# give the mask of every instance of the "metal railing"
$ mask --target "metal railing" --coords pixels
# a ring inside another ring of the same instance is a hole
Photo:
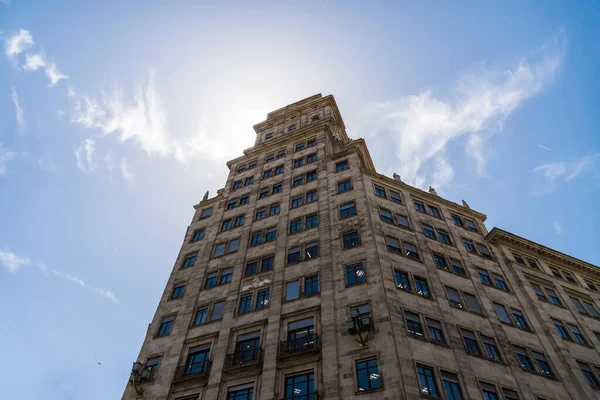
[[[255,348],[257,349],[242,350],[238,350],[231,354],[227,354],[225,364],[225,368],[234,368],[242,366],[249,365],[262,364],[263,360],[263,348]]]
[[[212,364],[210,360],[203,360],[205,361],[195,363],[191,363],[180,366],[177,367],[175,373],[174,380],[182,380],[190,378],[205,376],[209,375],[211,364]]]
[[[320,351],[320,344],[318,335],[315,333],[309,335],[291,340],[285,341],[280,342],[280,351],[279,355],[282,357],[290,355],[295,354],[312,351]]]

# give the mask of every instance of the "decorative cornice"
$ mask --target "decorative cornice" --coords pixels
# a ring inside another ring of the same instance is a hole
[[[521,237],[504,230],[494,227],[486,236],[485,240],[493,244],[499,243],[503,243],[515,248],[521,249],[527,252],[536,254],[539,257],[543,257],[551,263],[556,264],[560,267],[565,268],[584,273],[595,279],[600,279],[600,268],[594,265],[547,247],[540,244]]]

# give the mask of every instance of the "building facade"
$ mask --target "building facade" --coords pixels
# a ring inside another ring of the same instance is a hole
[[[376,172],[364,139],[350,140],[333,96],[316,95],[267,114],[267,120],[255,125],[256,145],[228,163],[230,172],[225,186],[212,199],[207,196],[195,207],[195,212],[122,399],[210,400],[427,399],[600,399],[600,270],[595,266],[496,228],[486,231],[484,214],[439,197],[432,188],[426,192]]]

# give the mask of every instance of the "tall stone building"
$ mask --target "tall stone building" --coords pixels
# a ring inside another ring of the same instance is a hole
[[[255,125],[256,145],[226,164],[231,169],[223,190],[193,206],[196,210],[122,399],[232,400],[401,399],[600,399],[600,314],[598,310],[600,273],[599,268],[500,229],[486,230],[484,214],[438,196],[433,188],[426,192],[376,172],[364,139],[350,139],[333,97],[316,95],[267,114],[267,120]]]

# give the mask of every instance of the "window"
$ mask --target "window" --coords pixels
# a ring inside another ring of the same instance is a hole
[[[356,215],[356,209],[354,201],[349,203],[347,203],[340,206],[340,218],[344,218]]]
[[[347,285],[353,285],[362,283],[366,280],[364,267],[362,263],[346,267]]]
[[[392,213],[388,210],[381,208],[379,213],[380,215],[380,217],[383,222],[392,223],[393,223],[393,217]]]
[[[499,400],[496,389],[495,385],[483,382],[480,382],[480,384],[484,400]]]
[[[279,214],[280,212],[280,204],[278,203],[276,204],[272,204],[269,208],[269,214],[270,216]]]
[[[265,198],[269,196],[270,191],[268,187],[260,190],[258,198],[259,199]]]
[[[483,257],[489,258],[493,258],[493,257],[490,251],[487,246],[483,245],[484,244],[477,243],[477,247],[480,253]]]
[[[415,245],[405,242],[403,242],[404,248],[406,252],[406,256],[413,259],[418,260],[420,260],[420,258],[417,247]]]
[[[261,267],[261,272],[265,272],[270,271],[273,269],[274,256],[267,256],[262,258]]]
[[[273,137],[273,133],[269,133],[265,135],[265,141],[271,139]]]
[[[431,297],[431,294],[426,279],[418,277],[414,278],[416,294],[426,297]]]
[[[303,203],[303,197],[302,195],[298,195],[300,196],[292,197],[291,206],[291,208],[296,208],[302,205]]]
[[[452,288],[446,287],[447,294],[448,300],[450,305],[457,308],[461,308],[463,307],[462,300],[460,294],[457,290]]]
[[[429,336],[431,341],[439,343],[444,344],[446,343],[445,338],[441,324],[441,322],[430,318],[425,318],[426,323],[428,328]]]
[[[456,226],[462,227],[464,226],[462,220],[459,216],[455,215],[452,215],[452,217],[453,221]]]
[[[318,198],[316,189],[306,193],[306,204],[316,201]]]
[[[200,219],[204,219],[210,217],[212,214],[212,208],[206,208],[201,211]]]
[[[265,241],[268,242],[275,240],[277,236],[277,228],[275,227],[273,228],[267,229],[265,237]]]
[[[195,231],[194,231],[192,239],[193,242],[201,240],[204,236],[205,231],[203,230],[205,229],[200,229]]]
[[[594,304],[588,302],[584,302],[586,309],[590,315],[594,317],[595,318],[600,318],[600,314]]]
[[[517,392],[511,389],[508,389],[503,387],[502,390],[502,391],[504,395],[504,400],[519,400],[519,396]],[[539,396],[538,399],[539,400]]]
[[[294,177],[292,182],[292,186],[298,186],[303,184],[304,182],[304,175],[301,175]]]
[[[404,228],[410,228],[409,222],[407,217],[405,216],[396,214],[396,218],[397,222],[398,225]]]
[[[306,179],[307,183],[313,181],[317,179],[317,172],[315,171],[311,171],[306,174]]]
[[[263,173],[263,179],[265,179],[269,178],[273,176],[273,170],[271,169],[267,170],[266,169]]]
[[[286,151],[284,148],[283,150],[279,150],[276,156],[277,160],[278,159],[285,157],[286,153]]]
[[[161,320],[161,324],[160,324],[157,336],[165,336],[169,334],[171,332],[175,316],[168,316],[170,317],[165,317]]]
[[[577,343],[587,345],[587,340],[586,342],[585,338],[577,326],[572,324],[567,324],[568,327],[573,337]]]
[[[537,265],[536,261],[531,259],[527,259],[528,262],[531,268],[535,270],[539,270],[539,266]]]
[[[275,167],[275,175],[279,175],[283,173],[284,171],[284,165],[280,165]]]
[[[417,365],[417,372],[421,389],[421,394],[422,394],[434,397],[440,397],[435,378],[433,369],[422,365]]]
[[[456,374],[444,371],[441,371],[442,382],[444,390],[446,394],[448,400],[463,400],[463,396],[460,387],[458,377]]]
[[[310,372],[292,375],[286,375],[285,380],[285,400],[309,400],[316,399],[318,395],[315,395],[314,382],[314,372]]]
[[[463,340],[464,345],[467,353],[475,355],[480,355],[481,353],[478,341],[476,336],[474,332],[467,330],[461,329]]]
[[[238,310],[240,314],[250,312],[250,311],[252,307],[252,294],[250,293],[251,294],[246,294],[241,296],[240,299],[239,310]]]
[[[347,233],[343,234],[343,247],[346,248],[350,248],[361,245],[360,237],[358,231],[354,231]]]
[[[501,361],[502,359],[495,340],[494,338],[485,336],[484,335],[480,335],[487,358],[491,360]]]
[[[441,269],[446,270],[448,269],[448,265],[444,256],[437,254],[434,253],[432,256],[433,256],[434,263],[436,267]]]
[[[439,218],[441,218],[440,213],[438,208],[433,206],[429,206],[429,214],[434,217]]]
[[[470,253],[476,253],[476,251],[473,242],[469,240],[463,239],[463,242],[466,250]]]
[[[258,262],[256,261],[252,261],[247,263],[245,269],[245,273],[244,271],[245,276],[250,276],[256,274],[258,271]]]
[[[541,286],[538,285],[533,283],[530,283],[532,288],[534,291],[539,300],[546,301],[547,301],[547,299],[546,295],[541,287]]]
[[[290,222],[290,233],[294,233],[299,232],[302,230],[302,218],[298,218],[293,220]]]
[[[265,164],[271,162],[275,159],[275,157],[274,153],[273,153],[266,155],[265,160]]]
[[[296,124],[290,124],[292,125],[288,126],[287,131],[290,132],[296,129]]]
[[[297,299],[300,297],[300,280],[297,280],[286,283],[285,294],[285,300],[288,301],[292,300]]]
[[[222,285],[228,283],[230,283],[232,280],[233,268],[227,268],[222,271],[221,274],[220,284]]]
[[[349,169],[349,165],[348,160],[343,160],[343,161],[336,163],[336,172],[341,172],[341,171]]]
[[[584,279],[585,284],[587,285],[589,289],[594,291],[598,291],[597,287],[596,286],[593,282]]]
[[[213,287],[217,285],[218,271],[217,272],[213,272],[208,274],[206,278],[206,281],[204,287],[206,289]]]
[[[560,298],[558,296],[554,290],[550,289],[546,289],[547,293],[549,298],[552,303],[558,305],[562,305]]]
[[[521,311],[511,308],[511,313],[514,319],[514,321],[516,326],[522,329],[529,329],[526,320],[523,315]]]
[[[231,228],[232,220],[230,219],[223,221],[221,227],[221,232],[224,232],[230,229]]]
[[[307,155],[306,160],[307,164],[309,164],[317,161],[317,157],[316,153],[311,154]]]
[[[572,275],[568,272],[563,271],[564,276],[566,280],[572,283],[576,284],[576,281]]]
[[[159,364],[161,357],[162,356],[155,356],[157,357],[152,357],[147,359],[144,365],[144,369],[150,371],[152,376],[157,368],[158,369]]]
[[[420,337],[424,337],[424,333],[419,315],[411,312],[405,311],[404,313],[405,315],[406,327],[409,334]]]
[[[297,248],[293,248],[288,251],[288,264],[291,264],[299,262],[302,260],[301,255],[301,248],[299,247],[295,247]]]
[[[391,190],[388,190],[390,196],[390,200],[391,200],[397,203],[402,203],[401,197],[399,193]]]
[[[171,294],[171,299],[176,299],[182,297],[183,297],[184,292],[186,284],[185,282],[181,282],[183,283],[176,284],[173,289],[172,296]]]
[[[318,250],[318,243],[316,242],[311,242],[305,246],[306,259],[310,259],[319,255]]]
[[[317,143],[315,138],[314,138],[312,139],[311,139],[307,141],[307,145],[306,147],[308,148],[316,146]]]
[[[198,307],[194,320],[194,326],[197,326],[206,323],[208,316],[208,310],[209,310],[208,306]]]
[[[258,245],[262,243],[263,234],[262,230],[261,232],[253,233],[251,237],[251,241],[250,245],[253,246]]]
[[[256,167],[257,165],[257,160],[254,160],[248,163],[248,169],[252,169]]]
[[[561,321],[556,320],[552,319],[554,325],[559,335],[562,339],[568,340],[572,340],[567,330]]]
[[[513,346],[513,348],[515,352],[517,360],[523,369],[531,371],[535,371],[535,369],[526,349],[518,346]]]
[[[318,215],[316,214],[312,215],[310,215],[306,217],[306,221],[305,223],[306,229],[310,229],[318,226]]]
[[[256,309],[260,309],[265,308],[268,306],[270,299],[270,289],[262,289],[264,290],[259,290],[257,294]]]
[[[512,321],[509,316],[505,306],[500,304],[494,303],[493,303],[497,314],[500,321],[510,324],[512,324]]]
[[[280,193],[282,190],[282,186],[281,184],[277,184],[272,187],[272,194]]]
[[[428,226],[429,225],[424,225],[423,227],[425,236],[435,240],[437,239],[435,232],[432,227]]]
[[[424,213],[426,212],[424,204],[422,202],[418,201],[415,200],[414,203],[415,209],[420,212]]]
[[[399,288],[407,291],[411,291],[411,286],[409,278],[409,275],[405,272],[396,270],[394,273],[395,277],[396,285]]]
[[[398,239],[392,237],[386,236],[386,242],[388,251],[389,251],[401,254],[402,250]]]
[[[300,158],[295,160],[294,161],[293,167],[296,168],[300,167],[304,165],[304,158]]]
[[[238,170],[237,171],[238,173],[243,172],[247,169],[247,165],[246,164],[242,164],[238,166]]]
[[[514,253],[512,253],[513,257],[517,263],[522,265],[526,265],[524,260],[522,256],[518,254]]]
[[[561,274],[557,269],[553,267],[549,267],[551,272],[554,276],[562,279],[562,275]]]
[[[310,317],[305,319],[294,321],[288,323],[288,329],[287,340],[288,338],[287,352],[292,353],[298,351],[302,351],[309,348],[315,348],[315,341],[314,318]]]
[[[500,289],[505,291],[509,291],[508,285],[507,285],[505,280],[503,276],[494,273],[493,275],[495,284],[496,287]]]
[[[439,230],[438,228],[438,236],[439,240],[445,244],[451,245],[452,243],[451,239],[448,233],[442,230]]]
[[[244,196],[240,198],[239,205],[244,205],[249,203],[249,196]]]
[[[362,392],[374,390],[382,388],[382,383],[381,378],[378,367],[377,359],[369,359],[367,360],[356,361],[357,386],[359,392]]]
[[[244,181],[244,186],[247,186],[252,184],[253,182],[253,176],[249,176],[251,177],[247,177]]]
[[[531,353],[532,354],[538,368],[538,370],[541,374],[549,376],[553,376],[554,375],[549,363],[548,362],[544,354],[532,350]]]
[[[255,220],[259,220],[265,218],[266,216],[266,208],[264,207],[261,208],[256,211],[255,218]]]
[[[214,303],[212,312],[211,317],[211,321],[213,321],[218,320],[223,318],[224,309],[225,301],[221,301]]]
[[[490,277],[488,272],[484,270],[477,268],[481,282],[486,285],[493,285],[493,284]]]
[[[227,400],[253,400],[253,395],[254,383],[250,383],[248,384],[240,385],[228,388],[227,393]]]
[[[464,276],[466,274],[465,271],[464,267],[463,267],[461,262],[458,260],[450,258],[450,263],[452,267],[452,269],[455,274]]]
[[[318,276],[316,275],[314,276],[306,277],[305,280],[304,291],[304,295],[307,296],[311,296],[319,293],[319,283]]]
[[[579,366],[582,373],[589,384],[594,387],[600,387],[600,382],[596,376],[593,372],[592,369],[589,364],[580,361],[576,361]]]
[[[183,262],[183,268],[189,267],[194,265],[196,257],[197,254],[195,252],[194,254],[190,254],[186,256]]]
[[[227,245],[227,249],[226,251],[227,253],[231,253],[237,251],[239,247],[239,239],[234,239],[230,241],[229,241]]]
[[[474,295],[467,293],[463,293],[465,301],[467,305],[467,309],[472,312],[474,312],[480,314],[482,313],[482,310],[479,304],[477,299]]]
[[[235,218],[234,227],[238,227],[243,225],[244,223],[245,218],[242,214],[242,216],[238,216]]]
[[[337,189],[338,193],[341,193],[352,190],[353,189],[352,184],[350,179],[348,179],[339,183],[338,184]]]
[[[386,198],[386,193],[385,188],[381,187],[377,185],[374,185],[374,189],[375,195],[376,195],[380,197]]]
[[[474,222],[466,218],[464,218],[464,221],[467,228],[468,229],[475,232],[479,232],[478,231],[477,227]]]
[[[373,327],[371,311],[369,304],[363,304],[350,308],[350,316],[351,320],[347,323],[349,330],[363,330],[368,329]]]

